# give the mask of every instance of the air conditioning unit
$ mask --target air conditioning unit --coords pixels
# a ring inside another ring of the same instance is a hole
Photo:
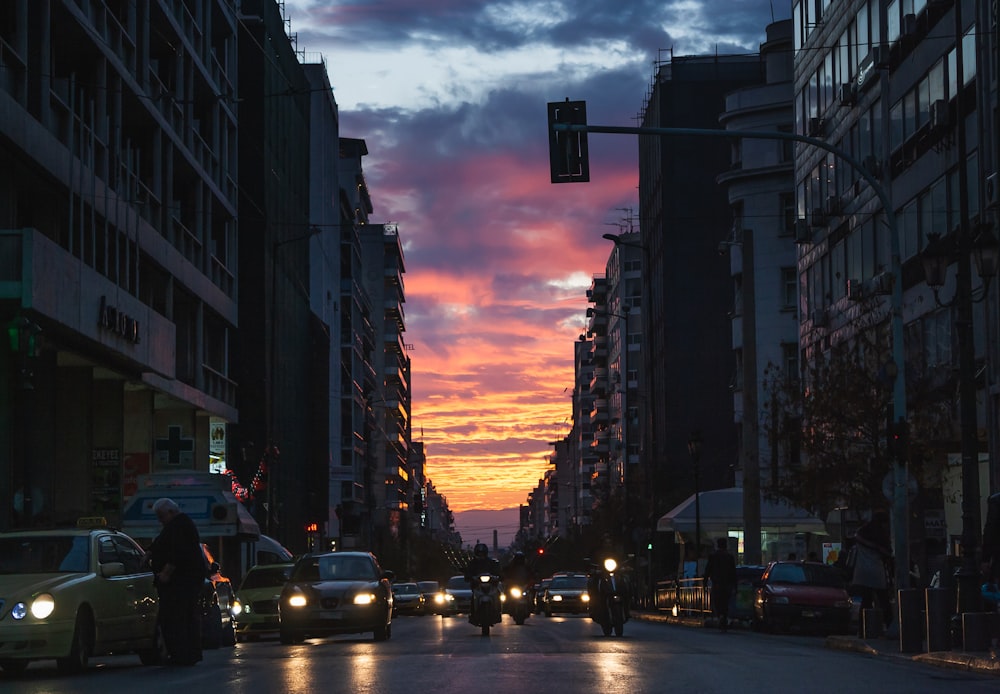
[[[864,293],[875,295],[888,295],[892,293],[894,281],[893,273],[886,271],[874,276],[868,283],[870,291]]]
[[[237,509],[235,501],[227,503],[217,503],[213,504],[210,510],[210,522],[214,524],[228,524],[237,522]]]
[[[905,38],[914,38],[917,33],[917,19],[915,14],[904,14],[901,29],[901,36]]]
[[[993,208],[1000,205],[1000,179],[997,172],[988,174],[985,180],[985,200],[987,208]]]
[[[810,317],[813,327],[826,327],[828,324],[828,311],[825,309],[817,309],[810,312]]]
[[[852,82],[840,84],[840,95],[839,100],[841,105],[848,106],[855,106],[857,99],[857,92],[856,85]]]
[[[852,301],[861,301],[864,297],[863,284],[861,280],[855,279],[849,279],[847,282],[847,298]]]
[[[811,233],[809,224],[806,219],[796,219],[794,231],[795,233],[795,243],[808,243],[811,238]]]
[[[808,120],[808,128],[807,133],[809,137],[821,137],[824,135],[825,127],[825,121],[823,118],[813,117]]]
[[[949,113],[948,102],[942,99],[938,99],[931,103],[930,108],[930,123],[931,129],[936,131],[948,127],[949,123]]]

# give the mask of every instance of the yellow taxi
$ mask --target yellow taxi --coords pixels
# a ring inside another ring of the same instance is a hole
[[[164,652],[157,624],[158,601],[151,571],[142,565],[143,551],[128,535],[103,526],[103,519],[81,519],[78,528],[0,532],[0,668],[11,675],[22,672],[32,660],[55,659],[60,671],[73,672],[85,669],[91,656],[118,653],[137,653],[143,664],[151,665],[159,662]]]

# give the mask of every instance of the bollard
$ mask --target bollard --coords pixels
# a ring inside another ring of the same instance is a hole
[[[882,610],[878,608],[867,608],[862,610],[862,624],[861,637],[865,639],[879,638],[883,635],[884,623],[884,619]]]
[[[950,623],[955,601],[954,590],[938,588],[927,588],[926,592],[926,647],[928,652],[951,650],[951,627]]]
[[[991,644],[991,614],[984,612],[971,612],[962,614],[963,651],[987,651]]]
[[[914,653],[922,650],[924,637],[923,628],[924,623],[923,616],[924,598],[923,591],[919,589],[903,589],[898,591],[897,596],[899,639],[900,653]]]

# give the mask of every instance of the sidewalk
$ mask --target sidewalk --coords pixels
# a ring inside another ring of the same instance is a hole
[[[904,660],[946,668],[1000,676],[1000,652],[995,648],[985,652],[943,651],[915,653],[904,653],[900,651],[898,638],[884,638],[864,639],[854,636],[835,635],[826,637],[825,648],[861,653],[872,656]],[[703,621],[696,619],[675,618],[667,613],[648,610],[632,610],[632,619],[700,628],[704,626]]]

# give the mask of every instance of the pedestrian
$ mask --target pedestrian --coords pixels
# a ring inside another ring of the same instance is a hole
[[[168,498],[162,498],[153,503],[153,510],[162,527],[144,558],[155,574],[154,579],[159,594],[159,622],[170,663],[176,665],[193,665],[202,660],[201,637],[201,621],[199,611],[199,599],[207,574],[207,564],[197,528],[191,518],[180,510],[176,502]]]
[[[856,533],[852,575],[850,581],[852,593],[861,597],[862,609],[879,608],[882,612],[883,623],[887,628],[890,623],[892,615],[889,596],[890,572],[892,554],[891,548],[889,514],[883,510],[873,512],[871,520],[861,526]],[[859,621],[863,631],[864,618]]]
[[[728,630],[728,617],[730,600],[737,587],[736,561],[728,550],[728,538],[718,538],[717,543],[717,549],[709,556],[705,570],[704,577],[706,581],[711,581],[711,601],[713,612],[717,615],[719,627],[723,633]]]

